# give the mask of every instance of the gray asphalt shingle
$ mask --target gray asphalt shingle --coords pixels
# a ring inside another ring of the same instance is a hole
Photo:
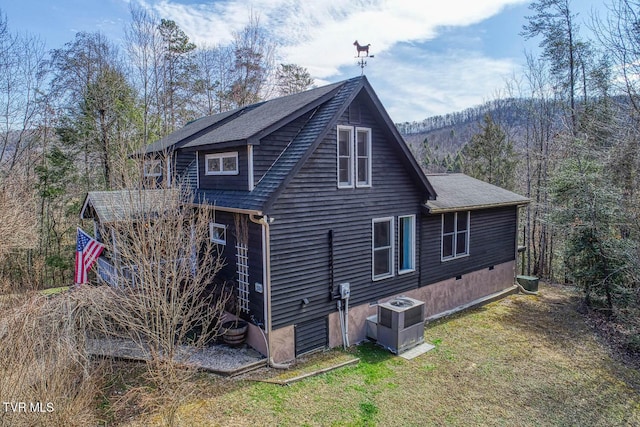
[[[425,204],[431,213],[435,213],[459,210],[471,210],[492,207],[520,205],[528,203],[530,199],[499,187],[471,177],[463,174],[457,174],[435,174],[427,175],[427,178],[434,188],[438,196],[435,200],[430,200]]]

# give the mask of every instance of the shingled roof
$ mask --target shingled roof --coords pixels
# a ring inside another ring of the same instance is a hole
[[[168,206],[175,205],[179,200],[180,194],[178,190],[174,189],[149,189],[146,190],[92,191],[87,194],[80,216],[84,219],[93,217],[89,211],[91,208],[100,222],[104,224],[118,222],[143,217],[160,212]]]
[[[324,136],[332,123],[348,104],[347,100],[353,99],[362,85],[361,79],[355,78],[329,86],[340,88],[331,98],[317,107],[313,115],[294,139],[284,150],[268,171],[256,185],[251,192],[223,190],[197,190],[196,199],[216,206],[258,211],[262,212],[280,189],[287,178],[292,175],[297,165],[303,163],[302,158],[312,151],[311,147],[320,141]]]
[[[440,213],[464,210],[484,209],[493,207],[512,206],[530,203],[530,199],[496,186],[460,173],[455,174],[431,174],[426,177],[435,189],[438,195],[436,199],[427,201],[426,206],[430,213]]]
[[[287,146],[251,191],[225,190],[210,190],[196,188],[197,178],[197,167],[195,161],[187,168],[185,178],[195,192],[195,201],[224,208],[262,213],[267,210],[331,129],[358,94],[365,92],[374,106],[373,110],[386,125],[385,130],[404,154],[403,159],[407,170],[425,191],[425,198],[435,197],[435,192],[365,77],[361,76],[291,95],[266,101],[228,112],[202,118],[191,123],[147,147],[144,154],[167,150],[212,149],[250,144],[259,145],[260,139],[305,114],[310,113],[309,118],[297,135]]]
[[[273,129],[278,127],[283,120],[290,120],[314,108],[333,92],[346,82],[343,81],[307,91],[254,104],[238,109],[201,118],[190,123],[161,139],[147,146],[144,151],[148,153],[158,152],[174,148],[190,148],[222,143],[259,144],[259,138]]]

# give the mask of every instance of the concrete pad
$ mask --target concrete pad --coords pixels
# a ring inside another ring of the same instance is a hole
[[[398,356],[403,358],[409,360],[413,359],[435,348],[435,346],[428,343],[424,343],[417,346],[398,355]]]

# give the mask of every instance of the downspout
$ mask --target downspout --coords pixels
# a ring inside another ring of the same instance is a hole
[[[252,222],[261,225],[265,231],[263,240],[264,274],[264,286],[266,309],[265,332],[266,336],[265,339],[267,347],[267,359],[269,366],[278,369],[287,369],[291,366],[288,364],[280,364],[273,361],[271,354],[272,322],[271,291],[270,251],[270,231],[268,217],[264,215],[257,218],[254,214],[250,214],[249,217]]]

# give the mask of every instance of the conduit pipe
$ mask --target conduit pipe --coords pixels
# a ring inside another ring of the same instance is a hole
[[[338,300],[337,303],[337,307],[339,312],[339,316],[340,326],[342,336],[343,346],[346,351],[347,347],[347,338],[345,334],[345,324],[342,309],[342,300]]]
[[[526,290],[521,284],[516,281],[515,283],[521,293],[528,295],[539,295],[539,293],[538,292],[530,291]]]
[[[266,319],[265,323],[266,329],[267,359],[269,366],[278,369],[288,369],[291,364],[282,364],[274,362],[272,358],[271,351],[272,325],[271,289],[270,253],[270,234],[269,221],[267,216],[263,215],[258,218],[252,214],[248,215],[252,222],[261,225],[264,231],[263,236],[263,252],[264,286],[266,309]]]
[[[346,345],[345,348],[349,347],[349,343],[348,328],[348,298],[349,300],[348,296],[345,300],[344,324],[345,326],[345,341]]]

